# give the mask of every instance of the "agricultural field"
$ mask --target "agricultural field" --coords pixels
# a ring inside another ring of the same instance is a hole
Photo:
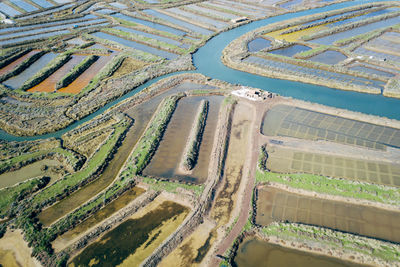
[[[400,101],[400,45],[400,6],[397,2],[361,0],[245,0],[213,0],[201,1],[167,0],[5,0],[0,2],[0,266],[316,266],[400,266]]]

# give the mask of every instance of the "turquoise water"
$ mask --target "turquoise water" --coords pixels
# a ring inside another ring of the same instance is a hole
[[[299,99],[331,106],[400,120],[400,99],[388,98],[381,95],[372,95],[346,91],[337,90],[326,87],[319,86],[302,83],[264,77],[231,69],[222,64],[220,60],[221,52],[230,42],[249,31],[268,24],[299,16],[312,14],[365,3],[378,1],[353,1],[330,5],[326,7],[320,8],[282,15],[250,23],[242,26],[222,33],[211,39],[193,55],[193,60],[198,72],[213,78],[227,81],[235,84],[237,83],[266,90],[277,93],[284,96],[288,96]],[[159,77],[146,83],[116,100],[111,102],[96,112],[62,130],[53,133],[40,136],[28,137],[17,137],[0,130],[0,139],[7,140],[19,140],[17,141],[40,139],[51,137],[59,137],[64,133],[70,130],[102,113],[112,106],[144,89],[159,80],[183,72],[179,72]]]

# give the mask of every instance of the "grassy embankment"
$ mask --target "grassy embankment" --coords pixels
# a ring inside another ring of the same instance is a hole
[[[189,135],[189,138],[185,147],[183,155],[182,165],[183,169],[188,171],[193,169],[197,162],[200,147],[203,133],[206,124],[206,120],[208,112],[209,106],[209,102],[206,100],[202,100],[199,106],[195,119],[194,124]]]
[[[67,159],[68,163],[73,167],[76,167],[80,160],[71,152],[62,148],[53,148],[49,150],[42,150],[13,157],[7,160],[0,162],[0,173],[1,173],[11,168],[16,167],[21,167],[33,162],[39,159],[48,155],[60,155]]]
[[[309,242],[316,246],[315,242],[319,243],[318,247],[330,247],[351,252],[355,252],[394,263],[400,261],[399,246],[391,243],[341,232],[319,227],[292,223],[274,223],[262,229],[261,232],[268,237],[275,236],[281,239],[294,242]]]
[[[2,82],[8,79],[21,73],[22,72],[46,53],[46,51],[41,51],[29,57],[22,62],[18,65],[12,70],[0,76],[0,82]]]
[[[38,84],[44,80],[56,71],[71,59],[71,54],[67,53],[68,54],[61,54],[55,58],[41,70],[26,81],[25,80],[24,84],[18,89],[24,91]]]
[[[69,72],[56,83],[56,89],[60,89],[60,88],[68,86],[71,83],[80,75],[94,63],[99,57],[100,56],[94,55],[90,55],[78,64],[73,67]]]

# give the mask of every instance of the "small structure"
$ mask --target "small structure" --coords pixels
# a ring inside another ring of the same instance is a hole
[[[266,91],[264,91],[259,89],[255,89],[247,87],[242,86],[241,89],[233,91],[232,94],[241,97],[246,98],[253,101],[263,101],[269,98],[272,98],[276,95],[270,92]]]
[[[248,19],[247,17],[241,17],[232,19],[231,20],[232,23],[237,23],[245,21],[249,20]]]

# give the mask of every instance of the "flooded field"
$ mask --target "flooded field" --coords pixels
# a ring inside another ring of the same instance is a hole
[[[89,84],[89,83],[100,70],[110,61],[118,54],[118,52],[114,52],[110,55],[106,56],[100,56],[98,60],[97,60],[88,68],[71,83],[67,86],[58,90],[58,92],[77,94],[78,93]]]
[[[347,57],[343,54],[342,53],[337,51],[328,50],[324,52],[323,52],[308,59],[309,60],[322,63],[327,64],[333,65],[338,63],[341,61],[345,60]]]
[[[19,74],[3,82],[5,85],[13,89],[17,89],[22,86],[23,83],[38,72],[44,67],[52,60],[56,57],[56,53],[47,53],[39,58],[39,59],[29,66],[29,67]]]
[[[308,173],[321,175],[330,177],[343,178],[387,185],[392,186],[400,186],[400,165],[398,165],[382,162],[371,161],[346,157],[315,153],[276,146],[268,149],[268,153],[267,168],[274,172],[289,173]]]
[[[281,55],[289,57],[291,57],[298,53],[310,50],[311,48],[307,46],[301,45],[290,45],[290,46],[274,50],[270,51],[269,53]]]
[[[267,112],[264,118],[262,128],[262,134],[269,136],[286,136],[310,140],[325,140],[344,144],[361,146],[381,150],[385,150],[387,146],[392,147],[400,147],[400,130],[395,128],[386,127],[364,122],[344,118],[304,109],[296,107],[292,107],[285,105],[277,105]]]
[[[113,41],[123,45],[129,47],[146,52],[152,54],[169,59],[174,59],[179,55],[170,52],[166,52],[166,51],[151,47],[151,46],[144,45],[140,43],[129,40],[113,35],[101,32],[97,32],[92,34],[93,36],[104,39]]]
[[[21,168],[18,170],[1,174],[0,175],[0,188],[8,187],[32,178],[44,176],[48,176],[52,177],[51,182],[53,182],[60,177],[60,174],[56,174],[47,168],[54,166],[60,166],[60,162],[56,160],[44,159],[45,160],[38,161]]]
[[[396,75],[392,73],[394,70],[391,70],[392,72],[387,72],[391,69],[387,69],[381,70],[382,68],[378,67],[373,65],[367,64],[354,64],[354,65],[349,68],[349,69],[366,73],[370,74],[374,74],[379,76],[388,77],[393,77]]]
[[[150,164],[143,172],[146,175],[170,178],[198,183],[203,183],[207,179],[209,160],[213,143],[215,130],[217,121],[220,104],[223,99],[223,96],[212,96],[208,97],[186,97],[180,100],[157,151]],[[193,124],[198,106],[203,99],[209,100],[209,112],[207,117],[206,126],[203,134],[198,161],[191,174],[185,175],[179,171],[179,166],[189,133]]]
[[[38,53],[38,51],[36,50],[32,51],[30,51],[30,52],[15,60],[11,63],[4,67],[0,69],[0,75],[7,73],[11,71],[17,66],[25,60]]]
[[[37,85],[28,90],[28,91],[33,92],[54,92],[56,89],[56,83],[68,73],[73,67],[81,62],[85,57],[86,56],[78,55],[73,55],[71,59],[51,75],[43,81]]]
[[[318,267],[322,266],[327,267],[356,267],[365,266],[349,262],[343,261],[339,259],[300,251],[298,250],[286,248],[263,241],[253,237],[249,237],[242,242],[239,246],[236,257],[234,259],[235,265],[239,267],[259,267],[257,266],[273,267],[277,266],[284,267],[290,267],[294,266],[303,267]]]
[[[400,242],[400,212],[396,212],[372,207],[352,204],[344,202],[323,199],[295,194],[279,189],[265,186],[258,189],[257,210],[256,223],[265,226],[274,221],[285,221],[301,223],[325,227],[346,232],[357,234],[389,241]]]
[[[39,219],[44,225],[48,225],[85,202],[108,186],[115,178],[131,151],[142,134],[150,119],[162,99],[169,95],[189,90],[204,89],[212,89],[212,87],[191,83],[183,83],[141,104],[134,107],[127,111],[128,115],[135,119],[134,125],[129,129],[122,145],[99,178],[75,192],[66,198],[60,201],[54,205],[42,211],[39,215]]]
[[[146,191],[138,187],[134,187],[126,192],[121,196],[117,199],[108,204],[103,208],[92,215],[87,219],[71,230],[58,237],[57,239],[53,241],[52,245],[55,251],[60,251],[69,245],[71,241],[73,241],[80,236],[86,231],[110,216],[128,204],[135,199],[140,195]]]
[[[253,40],[248,43],[248,50],[251,52],[256,52],[268,47],[271,45],[271,41],[268,40],[260,37]]]
[[[164,201],[160,204],[154,205],[146,208],[146,212],[139,212],[106,234],[96,242],[84,249],[81,254],[74,258],[69,266],[77,266],[81,265],[90,266],[115,266],[121,264],[121,266],[137,266],[141,262],[166,238],[175,230],[188,214],[189,209],[174,202],[168,201]]]

